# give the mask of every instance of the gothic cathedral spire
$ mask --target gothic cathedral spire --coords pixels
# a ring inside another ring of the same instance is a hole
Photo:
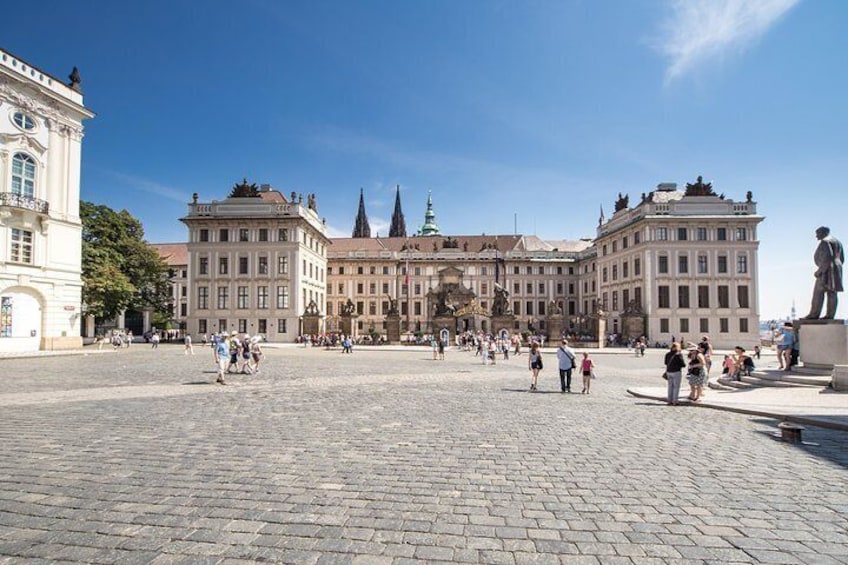
[[[360,194],[359,207],[352,235],[353,238],[370,238],[371,234],[369,222],[365,211],[364,196],[364,189],[361,188]]]
[[[389,233],[389,237],[407,237],[405,219],[401,207],[399,185],[397,185],[396,197],[394,210],[391,221]]]

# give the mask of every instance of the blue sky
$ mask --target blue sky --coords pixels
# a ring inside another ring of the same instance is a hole
[[[513,233],[516,216],[518,231],[551,239],[593,236],[601,205],[609,215],[618,192],[629,193],[633,202],[661,182],[691,183],[700,174],[729,198],[740,199],[751,189],[761,214],[760,309],[763,319],[788,315],[794,299],[802,316],[811,295],[815,227],[827,224],[842,241],[847,241],[848,131],[847,1],[829,0],[426,1],[282,2],[269,0],[106,2],[18,2],[14,26],[5,25],[0,46],[62,79],[78,65],[88,105],[98,116],[87,123],[83,157],[82,198],[128,210],[143,221],[150,242],[183,241],[187,232],[179,221],[194,191],[204,200],[221,199],[241,177],[288,192],[314,193],[333,235],[350,235],[362,186],[373,233],[386,234],[398,183],[410,231],[422,224],[427,192],[431,188],[438,222],[445,234]],[[847,296],[838,313],[845,317]]]

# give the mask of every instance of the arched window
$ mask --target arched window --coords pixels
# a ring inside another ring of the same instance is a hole
[[[35,193],[36,164],[34,159],[28,155],[21,153],[16,153],[12,159],[12,167],[11,190],[13,194],[33,198]]]

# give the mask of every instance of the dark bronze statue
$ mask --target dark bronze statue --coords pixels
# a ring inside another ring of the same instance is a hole
[[[622,193],[618,193],[618,198],[614,206],[614,211],[616,212],[627,209],[629,205],[629,195],[622,195]]]
[[[696,183],[687,183],[685,193],[686,196],[716,196],[716,194],[713,190],[712,183],[703,183],[703,176],[698,176]]]
[[[844,259],[844,252],[842,244],[830,234],[830,228],[822,226],[816,230],[816,237],[820,242],[814,254],[814,260],[817,268],[815,272],[815,282],[810,313],[803,319],[831,319],[835,318],[838,302],[838,293],[843,291],[842,270]],[[820,315],[825,302],[826,297],[826,307],[825,316]]]
[[[504,316],[511,315],[512,311],[509,304],[509,293],[504,287],[497,283],[495,283],[494,288],[495,295],[491,311],[493,316]]]

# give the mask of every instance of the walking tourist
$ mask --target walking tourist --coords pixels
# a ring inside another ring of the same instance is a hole
[[[529,364],[529,368],[532,373],[532,380],[530,388],[530,392],[536,392],[539,372],[543,369],[543,364],[541,352],[538,343],[534,341],[531,345],[528,358]]]
[[[218,340],[213,339],[214,348],[213,349],[215,361],[217,365],[217,382],[225,386],[224,373],[228,370],[230,358],[229,344],[225,334],[222,333],[217,339]]]
[[[184,343],[185,347],[184,352],[184,356],[189,354],[194,355],[192,340],[190,334],[187,333],[184,338]]]
[[[582,394],[589,394],[590,390],[591,380],[594,375],[594,369],[595,365],[588,352],[583,352],[583,358],[581,362],[581,372],[583,380],[583,387]]]
[[[560,345],[557,350],[558,367],[562,393],[571,392],[571,383],[573,370],[576,366],[576,361],[574,352],[568,346],[568,340],[563,338]]]

